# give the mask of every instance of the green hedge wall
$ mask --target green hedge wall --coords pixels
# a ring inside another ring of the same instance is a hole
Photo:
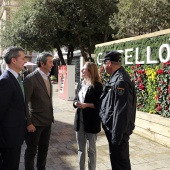
[[[135,64],[132,65],[125,65],[125,56],[122,52],[122,64],[129,73],[134,81],[135,81],[135,85],[137,93],[137,110],[146,112],[150,113],[159,114],[165,117],[170,117],[170,61],[163,63],[160,62],[156,64],[146,64],[140,65],[135,63],[135,57],[130,58],[129,61],[131,61]],[[147,46],[151,46],[151,56],[152,60],[159,60],[159,49],[162,44],[170,44],[170,34],[164,34],[166,35],[155,36],[157,37],[146,38],[138,40],[124,42],[118,43],[114,43],[110,45],[101,46],[96,48],[95,51],[96,56],[95,60],[97,64],[97,57],[99,53],[105,54],[105,52],[116,50],[123,50],[131,48],[135,49],[138,46],[139,50],[140,61],[146,61],[147,50]],[[103,81],[108,79],[108,75],[104,71],[102,65],[98,65],[100,75]],[[163,57],[167,55],[167,51],[163,51]],[[135,50],[131,51],[132,56],[135,56]]]

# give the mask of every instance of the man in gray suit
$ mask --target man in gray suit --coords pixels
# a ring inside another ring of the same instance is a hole
[[[26,135],[26,143],[27,147],[25,151],[25,170],[34,170],[34,159],[37,152],[37,170],[45,170],[46,163],[46,159],[48,150],[49,143],[51,131],[51,125],[54,120],[53,116],[52,93],[52,86],[49,77],[49,73],[51,70],[53,66],[53,56],[49,53],[45,52],[41,52],[37,57],[37,61],[38,69],[33,72],[27,76],[24,80],[24,86],[26,98],[26,105],[27,125],[27,129],[28,133]]]

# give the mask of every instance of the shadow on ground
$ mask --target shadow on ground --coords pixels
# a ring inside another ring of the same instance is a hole
[[[56,120],[52,126],[51,136],[49,149],[48,152],[46,168],[48,170],[74,170],[78,169],[77,158],[77,145],[75,135],[75,133],[73,129],[73,125],[63,122],[57,121]],[[22,146],[21,158],[20,162],[20,166],[19,170],[25,170],[24,165],[24,154],[26,146],[25,143]],[[35,160],[35,168],[36,166],[36,158]],[[75,162],[74,164],[72,163]]]

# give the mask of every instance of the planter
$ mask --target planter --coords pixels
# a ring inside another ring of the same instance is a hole
[[[134,132],[135,133],[157,142],[161,144],[170,148],[170,118],[165,118],[158,115],[151,114],[138,111],[137,110],[136,116],[136,120],[135,124],[136,126]]]

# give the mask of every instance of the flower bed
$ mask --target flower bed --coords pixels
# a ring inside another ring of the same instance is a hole
[[[140,65],[132,66],[131,69],[132,70],[128,69],[128,71],[130,74],[135,83],[136,90],[137,94],[137,110],[152,113],[156,113],[165,117],[170,117],[170,61],[168,62],[159,64],[159,65],[151,67],[151,66],[144,65]]]
[[[154,114],[158,114],[163,116],[164,117],[170,117],[170,61],[166,63],[162,63],[158,65],[153,65],[152,67],[149,65],[137,65],[128,67],[126,66],[125,68],[129,73],[131,75],[132,79],[135,83],[135,85],[137,96],[137,110]],[[104,71],[103,67],[101,65],[99,68],[99,74],[101,78],[103,83],[108,80],[108,76]]]
[[[164,145],[170,147],[170,100],[170,61],[165,63],[160,63],[159,57],[160,57],[158,51],[161,52],[159,48],[163,44],[167,46],[167,50],[162,51],[162,58],[169,58],[169,53],[167,54],[169,48],[170,32],[170,28],[169,30],[157,32],[153,34],[148,34],[141,37],[137,37],[110,42],[96,45],[96,49],[95,52],[96,56],[95,60],[98,65],[101,78],[103,83],[108,80],[109,76],[105,73],[100,61],[99,60],[107,51],[118,50],[122,51],[122,63],[127,71],[131,75],[132,79],[135,83],[136,90],[137,94],[137,110],[135,126],[136,125],[134,132]],[[131,57],[127,59],[132,63],[131,66],[125,64],[125,49],[134,49],[138,47],[142,50],[140,50],[138,56],[139,61],[144,61],[143,65],[135,64],[135,59],[132,57],[136,56],[135,52],[131,50]],[[150,64],[146,63],[147,59],[147,51],[146,49],[149,45],[152,49],[151,58],[159,62],[159,63],[155,64]]]
[[[122,55],[122,63],[126,70],[128,71],[135,83],[137,94],[137,110],[154,114],[158,114],[170,118],[170,61],[165,63],[160,63],[168,60],[164,59],[169,59],[170,47],[169,43],[170,37],[170,29],[162,31],[135,37],[127,38],[106,43],[96,45],[95,55],[96,54],[95,60],[99,67],[100,75],[102,79],[103,83],[108,80],[108,75],[105,73],[103,68],[99,59],[103,57],[106,52],[114,50],[121,51]],[[142,65],[136,64],[134,63],[142,63]],[[148,62],[150,61],[157,61],[155,62]]]

